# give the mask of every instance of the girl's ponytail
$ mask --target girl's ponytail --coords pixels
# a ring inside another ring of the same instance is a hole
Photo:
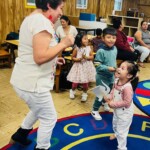
[[[139,77],[137,75],[131,82],[131,84],[134,92],[136,89],[139,81]]]
[[[126,61],[129,63],[128,70],[129,74],[133,75],[132,76],[132,78],[130,79],[133,90],[134,91],[135,91],[139,81],[139,75],[138,77],[139,68],[138,64],[132,61]]]

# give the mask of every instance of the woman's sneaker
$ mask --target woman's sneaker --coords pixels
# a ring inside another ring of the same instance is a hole
[[[74,99],[75,97],[75,90],[74,92],[71,88],[70,91],[70,99]]]
[[[102,118],[99,113],[98,111],[92,111],[91,114],[95,120],[102,120]]]

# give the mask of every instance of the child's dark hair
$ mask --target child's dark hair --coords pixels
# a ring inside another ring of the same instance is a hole
[[[108,27],[104,29],[103,32],[103,37],[107,35],[108,34],[115,36],[117,35],[117,33],[116,29],[115,29],[111,27]]]
[[[86,34],[85,32],[80,32],[82,33],[78,33],[75,39],[75,45],[80,48],[82,45],[82,38],[87,35]]]
[[[61,20],[62,19],[66,21],[67,23],[68,21],[68,25],[71,25],[71,22],[67,16],[63,15],[62,15],[60,19]]]
[[[97,28],[96,30],[96,34],[97,36],[101,36],[102,32],[102,29],[101,28]]]
[[[137,74],[139,70],[139,67],[135,62],[127,60],[128,61],[124,61],[127,62],[129,64],[127,68],[129,74],[132,75],[132,78],[130,78],[131,83],[133,90],[134,91],[135,91],[139,81],[139,76],[138,78]]]

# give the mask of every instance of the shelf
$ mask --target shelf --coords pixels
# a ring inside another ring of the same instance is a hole
[[[122,17],[116,16],[108,16],[108,19],[107,20],[109,24],[113,24],[112,20],[113,22],[113,18],[117,18],[115,17],[120,18],[121,21],[122,19]]]
[[[135,32],[140,28],[140,24],[143,19],[143,18],[134,17],[126,16],[111,15],[108,15],[107,20],[107,25],[112,27],[113,26],[113,22],[112,22],[114,18],[119,18],[121,20],[122,24],[124,27],[124,28],[123,32],[128,36],[134,36]]]
[[[138,4],[136,5],[143,6],[148,6],[149,8],[150,4]]]
[[[129,35],[132,37],[134,37],[134,35],[137,30],[138,29],[132,28],[130,28],[129,31]]]
[[[129,32],[129,28],[128,27],[124,27],[123,31],[127,36]]]

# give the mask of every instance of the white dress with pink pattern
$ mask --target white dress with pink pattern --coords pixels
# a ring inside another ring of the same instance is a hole
[[[80,62],[74,62],[74,63],[67,77],[67,80],[71,82],[78,83],[84,83],[95,82],[95,79],[96,71],[93,63],[92,60],[88,60],[84,59]],[[87,55],[85,56],[89,57],[91,50],[90,46],[87,46],[83,48],[77,48],[77,58],[82,58],[82,55]]]

